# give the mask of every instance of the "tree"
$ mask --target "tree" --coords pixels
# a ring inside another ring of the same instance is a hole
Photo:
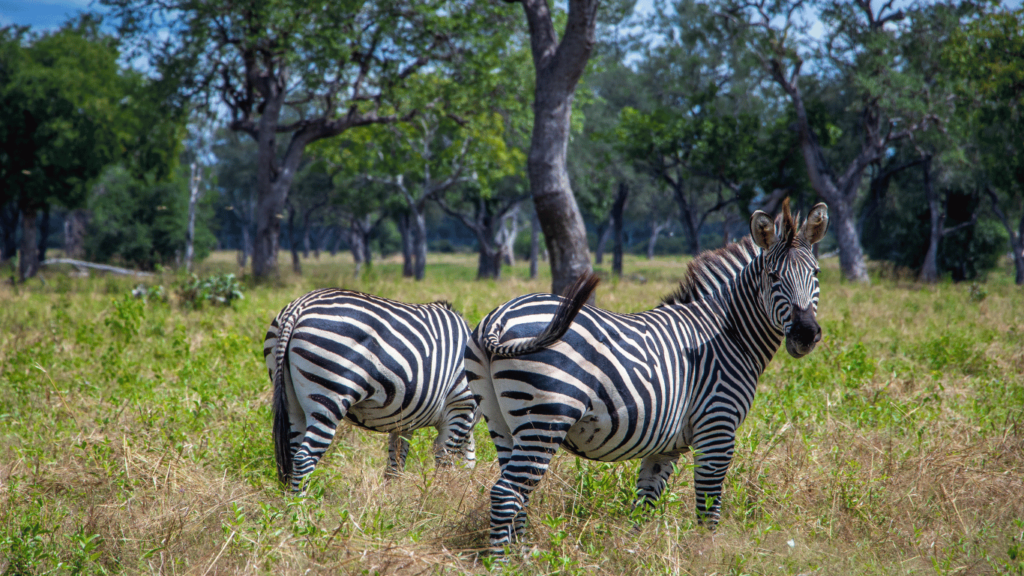
[[[852,3],[836,1],[825,3],[819,15],[827,30],[823,46],[815,61],[821,74],[832,78],[848,92],[849,108],[857,111],[859,144],[846,154],[829,154],[813,127],[800,79],[807,54],[796,42],[804,41],[808,45],[807,24],[800,21],[803,2],[771,2],[759,0],[751,2],[727,2],[721,13],[726,24],[742,34],[750,52],[759,59],[764,70],[790,101],[793,109],[808,177],[816,193],[827,202],[839,245],[841,270],[849,281],[867,282],[868,277],[856,223],[855,207],[865,169],[881,159],[890,147],[924,129],[935,119],[929,108],[927,99],[921,99],[922,86],[898,64],[898,24],[907,16],[903,10],[893,11],[890,1],[875,11],[868,0],[858,0]],[[847,165],[839,174],[832,169],[834,165],[843,162]]]
[[[1016,273],[1015,284],[1024,285],[1024,168],[1024,160],[1020,153],[1020,144],[1024,139],[1024,39],[1020,32],[1024,27],[1024,9],[988,13],[954,35],[944,53],[944,61],[962,81],[958,88],[959,96],[958,107],[970,114],[977,154],[984,172],[984,190],[994,212],[1006,231]],[[1015,229],[1013,211],[1019,212],[1020,216]]]
[[[523,7],[529,27],[535,72],[534,102],[534,122],[527,164],[531,193],[547,244],[552,272],[552,293],[560,293],[582,274],[591,270],[585,227],[568,179],[566,157],[570,128],[573,96],[594,46],[598,0],[568,0],[568,17],[560,42],[547,0],[519,0]]]
[[[103,262],[114,261],[152,271],[157,265],[180,264],[184,254],[188,230],[191,174],[189,165],[180,165],[169,181],[159,181],[151,177],[143,179],[135,178],[124,166],[114,166],[105,171],[98,181],[89,197],[88,206],[93,215],[89,222],[85,244],[85,254],[90,260]],[[197,206],[194,236],[195,257],[200,260],[209,254],[216,240],[206,223],[212,218],[211,196]]]
[[[0,28],[1,61],[0,114],[4,119],[0,131],[0,189],[14,198],[21,214],[22,232],[19,277],[23,280],[35,275],[39,265],[36,218],[39,212],[47,213],[53,203],[72,209],[85,205],[90,184],[105,167],[123,158],[135,174],[150,172],[157,178],[166,176],[176,159],[173,154],[180,146],[183,115],[161,102],[152,84],[136,72],[120,68],[118,45],[114,38],[101,33],[97,19],[85,16],[52,33],[30,34],[26,29]]]
[[[260,279],[275,272],[281,220],[291,185],[308,144],[339,135],[351,128],[412,118],[418,111],[395,98],[395,92],[408,77],[427,66],[440,70],[449,62],[473,62],[477,55],[489,53],[494,12],[488,2],[467,2],[454,5],[444,0],[390,0],[350,3],[331,1],[281,0],[275,3],[253,0],[102,0],[120,20],[120,33],[137,41],[163,75],[179,79],[184,90],[210,106],[214,97],[230,111],[230,128],[250,135],[257,144],[257,219],[252,272]],[[278,136],[288,135],[283,153],[278,154]]]

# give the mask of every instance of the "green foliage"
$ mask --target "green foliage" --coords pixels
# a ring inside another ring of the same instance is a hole
[[[90,203],[93,215],[89,223],[85,246],[87,257],[94,261],[118,261],[145,269],[153,269],[158,265],[172,264],[184,255],[189,203],[188,177],[184,169],[179,169],[174,180],[158,184],[150,178],[142,180],[135,179],[122,167],[114,167],[106,172],[97,185],[95,193]],[[201,200],[196,219],[195,259],[200,261],[207,256],[216,241],[207,223],[211,218],[213,198],[208,196]]]
[[[204,279],[200,279],[195,273],[178,282],[175,289],[176,294],[180,302],[188,308],[199,309],[206,303],[230,307],[234,301],[243,299],[242,287],[233,273],[211,275]]]
[[[31,34],[22,29],[8,27],[0,30],[0,49],[5,68],[0,77],[0,114],[6,119],[0,126],[0,189],[0,201],[15,195],[22,209],[36,209],[53,202],[69,208],[80,208],[87,202],[89,184],[108,165],[122,158],[141,173],[152,171],[158,176],[166,173],[176,160],[175,153],[181,142],[182,115],[154,100],[158,98],[144,75],[120,68],[118,45],[114,37],[101,32],[98,19],[87,14],[52,33]]]

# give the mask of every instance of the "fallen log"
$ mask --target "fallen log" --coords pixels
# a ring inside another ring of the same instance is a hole
[[[152,273],[136,271],[109,265],[100,264],[71,259],[58,258],[44,260],[40,265],[64,264],[68,264],[73,266],[80,270],[84,268],[90,268],[110,272],[115,274],[131,276],[153,276]]]

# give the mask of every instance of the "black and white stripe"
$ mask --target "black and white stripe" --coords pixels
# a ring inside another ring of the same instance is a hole
[[[751,407],[757,381],[785,337],[791,355],[806,355],[821,337],[815,318],[818,296],[817,265],[810,248],[827,229],[827,207],[816,205],[800,231],[785,202],[783,214],[774,222],[761,211],[751,218],[752,237],[698,257],[689,268],[679,291],[654,310],[633,314],[619,314],[584,305],[597,281],[583,276],[564,298],[542,293],[511,300],[487,315],[472,335],[466,357],[467,375],[497,449],[501,475],[491,491],[491,547],[496,554],[516,539],[523,526],[529,498],[559,447],[584,458],[602,461],[642,460],[637,486],[638,504],[649,504],[660,498],[679,455],[693,449],[698,520],[713,528],[719,519],[722,482],[733,457],[736,431]]]
[[[475,463],[475,451],[471,432],[476,404],[465,380],[464,357],[469,330],[464,320],[447,303],[407,304],[357,292],[335,289],[316,290],[288,304],[269,326],[264,345],[265,360],[273,386],[274,438],[279,478],[298,492],[331,442],[342,418],[369,430],[389,433],[389,458],[385,475],[392,476],[403,470],[412,432],[428,425],[439,429],[434,454],[442,464],[450,453],[460,452],[470,467]]]

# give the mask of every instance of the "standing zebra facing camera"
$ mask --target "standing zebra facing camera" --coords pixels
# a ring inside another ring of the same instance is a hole
[[[776,221],[760,210],[751,216],[749,237],[720,249],[699,255],[689,266],[680,288],[656,309],[633,314],[612,313],[585,304],[597,283],[596,276],[583,275],[564,298],[547,294],[528,295],[509,301],[488,314],[473,332],[466,355],[467,376],[496,446],[501,474],[491,491],[490,547],[496,556],[518,539],[524,527],[530,495],[542,479],[555,452],[561,447],[580,457],[601,461],[641,460],[635,505],[648,506],[659,499],[680,455],[693,449],[697,520],[713,529],[719,522],[723,481],[733,457],[737,430],[751,407],[758,379],[785,339],[787,351],[797,359],[811,352],[822,335],[816,320],[818,297],[818,266],[810,248],[824,237],[828,224],[827,205],[817,204],[799,229],[786,200]]]
[[[293,301],[272,321],[264,341],[265,360],[273,387],[273,433],[279,480],[298,492],[331,443],[342,419],[369,430],[390,433],[386,477],[392,478],[403,470],[413,431],[430,425],[439,431],[433,447],[438,465],[445,465],[452,454],[460,453],[468,467],[475,465],[475,449],[472,432],[477,404],[467,385],[464,370],[464,356],[469,330],[465,320],[446,302],[408,304],[366,294],[338,289],[318,289]]]

